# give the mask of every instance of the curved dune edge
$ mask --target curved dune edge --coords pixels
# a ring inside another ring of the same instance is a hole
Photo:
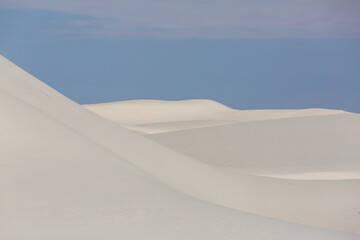
[[[358,236],[296,225],[245,214],[183,196],[160,184],[132,166],[133,164],[177,191],[207,201],[233,208],[297,222],[302,222],[309,225],[319,225],[325,218],[330,219],[325,227],[353,231],[359,226],[357,219],[353,214],[358,205],[359,199],[355,193],[358,189],[358,181],[352,182],[329,184],[307,182],[277,181],[258,177],[234,175],[186,157],[160,145],[152,142],[102,118],[97,116],[74,103],[13,65],[2,57],[0,63],[1,109],[5,109],[8,118],[1,118],[1,133],[3,184],[2,213],[1,222],[7,227],[1,233],[5,239],[28,239],[45,238],[58,239],[87,236],[96,239],[107,231],[123,232],[134,239],[146,238],[150,232],[155,239],[160,233],[170,237],[202,239],[215,231],[205,233],[213,228],[228,239],[247,237],[262,239],[267,236],[283,239],[295,238],[300,239],[357,239]],[[170,206],[165,210],[175,215],[191,219],[191,225],[187,225],[185,220],[180,222],[169,215],[164,217],[164,209],[158,206],[167,206],[169,198],[173,204],[183,207],[176,211]],[[136,204],[124,213],[121,208],[131,203]],[[297,211],[304,212],[305,208],[311,216],[299,216]],[[15,236],[20,224],[23,228],[22,236]],[[149,217],[137,219],[137,211]],[[220,216],[227,224],[220,224],[215,220]],[[333,190],[342,193],[332,199]],[[163,191],[168,193],[158,194],[165,197],[152,197]],[[79,226],[78,230],[71,229],[72,224]],[[139,227],[145,231],[144,236],[139,233]],[[135,182],[130,189],[126,182]],[[199,229],[190,228],[195,222]],[[129,176],[126,181],[121,180],[122,176]],[[123,205],[119,205],[119,199],[124,199]],[[133,198],[127,198],[128,193],[132,193]],[[163,220],[156,219],[158,213]],[[311,205],[315,199],[320,202]],[[143,191],[151,192],[142,196]],[[146,209],[137,208],[145,205]],[[339,222],[338,216],[344,221]],[[314,222],[307,221],[310,217]],[[305,194],[308,198],[300,197]],[[255,188],[262,185],[262,189]],[[328,205],[323,204],[324,199]],[[294,203],[299,205],[294,208]]]
[[[229,147],[228,143],[211,144],[210,140],[227,139],[236,144],[230,147],[233,149],[238,149],[237,142],[238,137],[244,134],[240,132],[232,138],[227,135],[228,132],[233,132],[233,126],[244,124],[246,128],[252,123],[260,125],[270,120],[275,122],[281,120],[279,128],[283,128],[283,123],[287,124],[286,119],[293,121],[310,122],[311,124],[312,119],[323,118],[325,122],[332,118],[340,117],[338,118],[357,118],[356,114],[347,113],[342,111],[322,109],[288,110],[262,110],[244,111],[240,117],[238,115],[240,111],[228,109],[225,110],[232,114],[231,119],[237,119],[237,122],[224,123],[217,126],[208,126],[199,124],[198,127],[192,126],[184,129],[181,126],[184,122],[165,122],[167,115],[162,118],[158,116],[159,123],[151,123],[145,124],[149,129],[141,129],[142,125],[134,125],[130,128],[144,133],[156,133],[145,136],[168,147],[195,159],[202,160],[207,164],[209,160],[213,159],[214,166],[244,175],[260,176],[287,180],[311,180],[315,181],[324,180],[352,180],[356,181],[360,178],[356,169],[359,169],[357,158],[360,154],[357,149],[357,143],[360,139],[353,139],[349,136],[345,136],[345,140],[351,140],[352,149],[343,149],[338,152],[349,152],[354,154],[351,158],[353,162],[349,164],[342,161],[340,166],[334,165],[334,162],[339,162],[337,158],[333,163],[326,161],[327,156],[320,156],[326,162],[320,163],[316,163],[316,159],[312,160],[310,165],[304,165],[303,163],[299,165],[288,166],[289,159],[283,159],[284,161],[273,167],[267,163],[255,167],[234,167],[226,165],[222,166],[221,161],[229,157],[222,155],[217,156],[217,154],[222,153],[228,154],[233,159],[241,161],[249,157],[249,155],[233,154],[227,151]],[[124,103],[102,104],[108,106],[108,116],[111,121],[114,115],[120,115],[125,112],[121,104],[127,104],[126,100]],[[229,115],[224,118],[224,111],[218,111],[208,106],[204,106],[202,112],[207,112],[211,119],[229,119]],[[178,101],[173,103],[172,118],[179,107],[182,112],[186,106],[179,106],[182,101]],[[199,119],[199,112],[192,112],[185,116],[189,119]],[[335,143],[334,149],[330,145],[325,147],[332,148],[333,152],[328,153],[330,156],[337,153],[336,145],[347,145],[344,140],[343,144]],[[152,103],[156,102],[156,105],[162,104],[164,101],[147,101],[147,111],[150,111]],[[300,148],[298,161],[302,161],[303,150]],[[267,156],[258,156],[254,154],[257,159],[269,160]],[[142,100],[137,107],[137,111],[141,111],[142,104],[146,101]],[[271,135],[279,129],[270,129],[266,131]],[[244,141],[253,135],[254,130],[250,130],[250,135],[245,137]],[[304,146],[304,141],[296,143],[295,146]],[[269,138],[264,144],[266,147],[273,139]],[[284,142],[279,144],[286,144],[290,135],[284,138]],[[318,156],[319,153],[314,154],[309,151],[308,156]],[[255,150],[255,152],[263,152],[261,146]],[[205,105],[203,100],[192,100],[189,102],[194,102],[198,101]],[[360,124],[351,123],[349,126],[360,126]],[[251,141],[256,146],[258,139]],[[165,129],[170,125],[174,125],[176,127]],[[347,212],[353,212],[353,216],[356,215],[354,209]],[[169,107],[172,102],[164,102]],[[132,105],[136,105],[136,101],[131,101]],[[336,133],[332,134],[340,141]],[[300,130],[300,135],[307,131]],[[262,112],[266,112],[265,116],[260,115]],[[358,190],[353,193],[358,196]],[[212,133],[212,129],[219,130]],[[329,170],[323,168],[331,166]],[[360,136],[360,134],[355,133],[355,136]],[[288,154],[293,154],[291,149]],[[324,125],[321,121],[318,125]],[[278,167],[287,166],[283,169]],[[117,120],[121,125],[121,120]],[[334,128],[339,128],[339,126],[334,126]],[[329,137],[318,135],[321,137]],[[254,160],[254,158],[247,160]],[[333,168],[337,169],[335,172]]]
[[[246,169],[237,169],[233,168],[229,167],[231,168],[224,168],[224,169],[235,172],[243,174],[249,174],[257,176],[276,178],[282,179],[303,180],[353,180],[360,179],[360,171],[350,171],[346,172],[338,171],[332,171],[334,172],[329,171],[325,172],[326,171],[311,172],[311,171],[296,173],[263,173]]]
[[[318,109],[314,108],[310,109],[268,110],[236,110],[211,100],[201,99],[194,99],[192,100],[171,101],[157,100],[136,100],[83,105],[88,109],[109,120],[117,123],[131,130],[146,134],[162,133],[166,132],[213,126],[224,125],[241,122],[263,121],[264,120],[326,115],[345,114],[351,114],[341,110]]]
[[[195,120],[191,121],[181,121],[154,123],[135,125],[126,124],[122,124],[120,125],[130,130],[137,132],[141,134],[152,134],[177,131],[207,127],[216,126],[226,125],[236,123],[235,121],[219,120]]]
[[[268,156],[259,156],[255,154],[264,152],[260,146],[253,149],[253,157],[251,158],[247,155],[234,154],[228,149],[242,149],[237,145],[238,137],[244,134],[243,130],[231,137],[228,133],[234,132],[233,126],[244,126],[250,134],[245,136],[244,141],[253,138],[251,142],[256,147],[259,143],[259,139],[252,137],[259,127],[267,127],[266,124],[278,123],[275,130],[270,128],[266,130],[269,139],[265,141],[260,141],[264,147],[271,146],[269,143],[274,142],[273,134],[288,124],[294,122],[299,122],[306,127],[310,126],[313,122],[319,126],[325,125],[322,119],[326,122],[332,119],[341,118],[351,119],[358,118],[356,114],[347,113],[342,111],[321,109],[308,109],[304,110],[265,110],[273,118],[265,120],[260,114],[263,110],[253,110],[251,114],[256,113],[257,118],[252,121],[246,121],[207,127],[207,126],[182,130],[172,130],[156,134],[145,135],[149,138],[172,149],[196,159],[215,166],[219,170],[230,170],[234,172],[240,173],[240,177],[249,175],[276,178],[286,180],[311,180],[315,181],[324,180],[353,180],[355,185],[359,184],[355,167],[360,167],[357,163],[358,150],[357,145],[358,140],[345,136],[345,139],[354,141],[350,144],[354,147],[347,152],[353,153],[352,157],[345,160],[353,160],[348,164],[345,162],[335,165],[333,164],[340,161],[336,158],[331,157],[332,152],[327,153],[333,161],[332,163],[328,161],[326,156],[321,156],[322,163],[316,163],[315,159],[309,159],[310,165],[304,165],[302,155],[317,156],[310,152],[306,153],[297,146],[302,146],[308,139],[303,139],[299,142],[292,144],[292,148],[300,150],[296,154],[301,156],[297,158],[300,164],[290,165],[286,162],[290,159],[282,157],[282,161],[273,167],[268,163],[252,166],[254,160],[268,160]],[[219,162],[230,157],[232,160],[246,160],[250,162],[250,166],[240,167],[223,165]],[[120,103],[104,104],[110,106],[108,114],[119,115],[124,110],[118,111]],[[207,107],[203,111],[212,114],[212,119],[216,118],[218,119],[223,118],[223,112],[211,111],[211,108]],[[330,145],[321,146],[320,150],[326,148],[331,148],[334,152],[336,157],[336,145],[343,146],[347,143],[343,142],[344,144],[334,143],[334,148]],[[182,124],[182,122],[164,122],[165,116],[164,119],[158,119],[160,126],[175,124],[176,125]],[[353,210],[348,210],[346,214],[352,215],[354,220],[357,218],[355,209],[359,208],[355,203]],[[199,114],[196,112],[186,115],[187,119],[199,119]],[[300,129],[298,134],[305,136],[311,141],[312,137],[305,134],[307,131]],[[291,135],[285,136],[280,135],[284,141],[280,144],[287,144]],[[232,203],[220,202],[226,206],[230,206],[238,209],[242,208]],[[229,148],[228,143],[220,142],[215,141],[227,139],[234,145]],[[177,107],[182,101],[174,103],[172,113],[176,112]],[[147,111],[150,111],[152,100],[147,103]],[[360,126],[360,124],[346,123],[345,126]],[[314,202],[319,200],[315,193],[312,193]],[[144,102],[143,99],[136,110],[141,111],[141,107]],[[302,182],[299,184],[293,182],[294,185],[313,184]],[[297,126],[293,127],[289,125],[288,130],[299,128]],[[359,192],[355,189],[352,194],[358,196]],[[330,185],[335,184],[323,182],[322,184],[328,185],[330,191]],[[251,118],[241,115],[242,119],[248,120]],[[289,150],[287,154],[294,155],[293,150]],[[341,184],[347,185],[352,183],[341,181]],[[321,133],[320,138],[329,138]],[[162,101],[155,101],[156,105],[162,103]],[[274,217],[275,213],[265,213],[270,215]],[[331,133],[339,139],[337,133]],[[328,224],[328,220],[323,219],[322,221]],[[167,106],[171,105],[171,102],[166,102]],[[319,131],[327,131],[327,129],[319,129]],[[265,211],[261,212],[255,212],[263,215]],[[316,155],[323,152],[315,151]],[[132,105],[136,104],[136,101],[132,101]],[[256,125],[250,129],[249,125]],[[279,148],[281,154],[283,154],[283,150]],[[274,159],[270,163],[279,161]],[[323,168],[331,166],[329,170]],[[340,152],[346,153],[343,148]],[[311,174],[316,171],[320,174]],[[223,153],[229,155],[216,155]],[[355,136],[360,136],[360,134],[355,133]],[[311,151],[312,144],[308,147]],[[303,195],[309,200],[308,195]],[[326,174],[332,171],[332,175]],[[289,219],[282,215],[283,219]],[[199,101],[197,100],[190,100],[193,102]],[[320,122],[313,121],[321,119]],[[333,171],[332,167],[338,170]],[[275,155],[270,152],[270,156]],[[344,175],[344,171],[349,173]],[[158,124],[153,123],[149,126]],[[275,216],[279,217],[278,212]],[[339,125],[334,128],[338,129]],[[136,127],[140,125],[133,125]],[[210,160],[214,162],[207,162]]]
[[[323,116],[312,116],[287,119],[276,119],[264,121],[241,123],[178,131],[147,135],[147,137],[177,151],[206,163],[222,168],[234,171],[262,176],[272,176],[280,178],[299,179],[358,179],[360,168],[359,160],[360,150],[357,145],[360,140],[360,114],[338,114]]]

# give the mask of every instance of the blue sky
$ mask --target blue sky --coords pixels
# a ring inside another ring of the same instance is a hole
[[[0,0],[0,53],[43,81],[79,103],[90,103],[134,99],[160,99],[175,100],[193,98],[209,98],[238,109],[269,108],[299,108],[318,107],[342,109],[360,113],[360,23],[360,2],[351,0],[296,0],[292,1],[278,0],[228,0],[220,1],[191,0],[176,1],[155,0],[151,1],[139,0],[105,0],[101,1],[89,0],[58,1],[44,0]]]

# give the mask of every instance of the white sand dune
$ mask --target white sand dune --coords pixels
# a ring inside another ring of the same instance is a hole
[[[309,116],[344,114],[348,113],[340,110],[316,109],[286,110],[235,110],[214,101],[201,99],[194,100],[172,101],[148,100],[137,100],[85,105],[84,106],[90,110],[100,115],[129,129],[147,134],[152,133],[157,133],[204,127],[231,124],[229,123],[256,121],[275,119]]]
[[[360,179],[360,164],[358,160],[360,153],[360,115],[337,110],[319,109],[279,110],[235,110],[210,100],[162,101],[144,100],[85,105],[89,109],[110,120],[116,122],[129,129],[148,135],[149,138],[196,159],[231,171],[271,177],[295,179]],[[287,145],[287,151],[283,151],[283,145]],[[174,121],[174,119],[187,119],[183,121]],[[277,119],[282,121],[264,121]],[[130,111],[136,109],[136,113]]]
[[[302,179],[306,178],[306,172],[308,177],[327,179],[348,179],[355,178],[360,179],[360,164],[359,160],[360,154],[360,114],[339,114],[337,115],[315,116],[241,123],[212,127],[202,128],[148,135],[148,137],[180,152],[212,165],[260,175],[276,176]]]
[[[123,124],[119,123],[119,124],[128,129],[132,130],[141,134],[151,134],[168,132],[189,129],[193,129],[197,128],[214,126],[225,125],[229,124],[236,123],[236,121],[216,120],[191,120],[189,121],[180,121],[166,122],[154,123],[134,125],[128,124]]]
[[[221,170],[237,173],[237,176],[223,176],[212,186],[222,192],[222,198],[212,198],[214,202],[228,207],[294,222],[347,231],[357,231],[360,225],[358,213],[359,205],[359,160],[360,152],[358,147],[360,140],[359,115],[336,110],[318,109],[292,110],[263,110],[241,111],[231,109],[207,100],[173,101],[135,101],[99,104],[107,107],[107,115],[96,105],[86,105],[87,108],[119,124],[143,133],[158,133],[145,136],[176,151]],[[262,186],[269,191],[265,193],[246,188],[246,186]],[[207,121],[220,121],[222,126],[208,127]],[[129,102],[140,115],[130,113],[126,107]],[[200,113],[193,111],[190,102],[197,106],[202,105]],[[157,113],[159,106],[163,107],[164,117]],[[349,199],[345,200],[339,199],[339,192],[346,195],[340,196]],[[177,115],[184,121],[173,121]],[[274,178],[252,178],[250,176],[261,176]],[[153,107],[155,115],[150,114]],[[285,180],[276,182],[276,178]],[[219,182],[224,181],[222,188]],[[277,192],[274,197],[271,191]],[[120,117],[125,115],[126,121]],[[331,182],[319,180],[332,180]],[[199,197],[196,193],[191,195]],[[342,190],[349,191],[345,194]]]
[[[341,230],[352,232],[359,231],[359,181],[293,181],[254,176],[229,172],[210,164],[193,159],[132,132],[93,113],[66,98],[0,56],[0,240],[28,240],[49,239],[53,240],[132,239],[284,239],[337,239],[341,240],[360,239],[356,234],[334,231]],[[306,224],[310,226],[286,222],[285,220]],[[332,231],[313,226],[329,227]],[[242,211],[257,213],[253,215]],[[282,219],[276,220],[267,217]]]

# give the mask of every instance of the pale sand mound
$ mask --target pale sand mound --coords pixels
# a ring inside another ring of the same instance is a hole
[[[360,155],[358,145],[360,139],[358,114],[353,114],[339,110],[317,109],[282,110],[248,110],[242,111],[229,108],[213,101],[201,100],[174,101],[144,100],[85,105],[89,109],[110,120],[116,122],[125,127],[143,134],[153,134],[147,137],[196,159],[231,171],[271,177],[294,179],[320,179],[324,180],[339,179],[360,179],[360,165],[357,160]],[[283,121],[268,122],[263,120],[288,119],[291,118],[302,118],[298,120],[286,120],[283,127]],[[252,124],[235,124],[245,122],[261,122]],[[283,145],[289,145],[287,151],[283,151]],[[317,116],[321,118],[310,118]]]
[[[158,133],[188,129],[220,125],[224,125],[239,122],[259,121],[263,120],[287,118],[341,114],[347,114],[347,112],[338,110],[318,109],[284,110],[238,110],[232,109],[214,101],[201,99],[194,100],[172,101],[148,100],[137,100],[107,103],[84,105],[88,109],[102,116],[127,128],[138,132],[147,134],[152,133]]]
[[[194,120],[190,121],[182,121],[166,122],[154,123],[134,125],[127,124],[127,125],[119,123],[122,126],[126,128],[135,132],[137,132],[140,134],[151,134],[169,132],[190,129],[206,127],[224,125],[235,123],[237,122],[235,121],[217,120]]]
[[[261,175],[298,179],[360,179],[360,164],[359,160],[360,154],[360,114],[339,114],[338,115],[318,116],[240,123],[223,126],[211,127],[149,135],[148,137],[180,152],[210,164],[236,171]]]
[[[0,120],[0,231],[0,239],[32,240],[45,239],[59,240],[72,239],[231,239],[359,239],[358,235],[308,227],[253,215],[215,205],[205,201],[276,217],[302,222],[315,218],[314,225],[320,225],[327,216],[326,227],[356,231],[358,216],[353,217],[353,210],[357,209],[359,198],[355,193],[359,188],[356,182],[325,184],[284,181],[228,173],[186,157],[120,127],[84,109],[24,72],[0,56],[0,109],[2,113]],[[193,196],[206,201],[197,200],[181,193]],[[300,198],[304,194],[309,194],[309,199]],[[339,191],[333,200],[334,191]],[[345,222],[340,224],[338,218]],[[145,174],[142,169],[151,174]]]
[[[132,119],[136,124],[131,125],[127,120],[126,127],[145,133],[162,132],[161,134],[151,134],[146,136],[179,152],[223,170],[227,170],[239,174],[231,180],[226,187],[219,190],[224,195],[227,189],[231,189],[232,193],[226,193],[225,197],[219,198],[214,196],[216,203],[246,211],[300,223],[350,231],[356,231],[360,226],[358,213],[359,205],[356,201],[359,197],[359,168],[358,159],[360,153],[357,147],[360,140],[358,115],[336,110],[318,109],[292,110],[265,110],[239,111],[219,106],[210,101],[198,100],[171,102],[141,100],[143,101],[130,101],[136,111],[141,113],[146,101],[146,115],[141,116],[147,124],[139,125],[140,121],[137,114],[133,114],[121,106],[128,104],[119,102],[112,104],[99,104],[108,106],[108,117],[114,121],[113,116],[117,116],[118,123],[122,125],[121,115],[125,119]],[[318,181],[279,181],[286,186],[279,187],[273,180],[254,179],[249,180],[249,174],[275,178],[313,180]],[[253,186],[258,185],[268,189],[268,193],[260,192],[251,197],[254,192],[245,192],[246,187],[236,188],[244,185]],[[204,106],[197,112],[191,111],[190,103]],[[208,121],[220,121],[222,126],[216,126],[208,127]],[[157,111],[159,105],[163,106],[164,116],[160,115]],[[170,121],[166,109],[171,109],[172,122]],[[223,181],[225,177],[221,177],[213,186],[220,186],[219,181]],[[151,115],[152,104],[157,123]],[[240,201],[235,194],[246,195]],[[175,116],[181,116],[183,121],[175,121]],[[185,118],[181,113],[186,112],[185,108],[190,108]],[[339,196],[339,191],[347,189],[348,193],[342,192],[343,196]],[[271,191],[277,192],[277,196],[269,196]],[[97,105],[91,105],[91,111],[95,109]],[[354,181],[333,181],[350,179]],[[334,200],[339,197],[347,200]],[[295,205],[286,206],[284,202]],[[317,180],[334,180],[330,182]],[[203,113],[208,113],[206,118]],[[189,129],[182,131],[178,129]],[[329,216],[333,214],[334,218]]]
[[[134,125],[139,124],[144,124],[164,122],[176,122],[183,121],[202,120],[204,119],[209,120],[222,114],[226,115],[230,108],[211,100],[195,100],[173,101],[145,100],[133,100],[127,101],[84,105],[88,109],[95,112],[104,117],[118,123]]]

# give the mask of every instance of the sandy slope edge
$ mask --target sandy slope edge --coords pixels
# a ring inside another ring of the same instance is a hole
[[[354,230],[352,225],[347,225],[349,220],[359,226],[356,222],[357,218],[346,212],[346,214],[331,203],[326,206],[320,203],[313,203],[312,194],[316,193],[318,197],[328,200],[335,197],[333,191],[339,190],[342,194],[333,201],[341,201],[341,209],[358,207],[353,203],[360,200],[354,194],[358,188],[358,182],[350,182],[332,185],[324,183],[319,184],[310,182],[304,185],[291,181],[269,181],[263,178],[249,176],[233,175],[202,163],[193,160],[130,132],[93,114],[82,107],[72,102],[2,58],[1,63],[1,77],[0,86],[3,92],[34,108],[79,135],[94,143],[106,151],[123,158],[134,164],[179,191],[198,198],[226,206],[254,212],[259,211],[259,214],[269,215],[276,214],[272,217],[284,218],[293,221],[312,223],[308,221],[312,217],[316,226],[326,218],[335,220],[327,222],[328,226],[337,229]],[[344,239],[334,233],[314,230],[316,238],[330,239],[331,235],[335,239]],[[311,215],[293,219],[297,211],[305,211]],[[262,185],[267,192],[253,188]],[[346,225],[339,223],[338,218],[346,220]],[[305,194],[309,195],[308,199],[298,197]],[[349,234],[348,238],[357,239]],[[284,232],[279,234],[288,234]]]

